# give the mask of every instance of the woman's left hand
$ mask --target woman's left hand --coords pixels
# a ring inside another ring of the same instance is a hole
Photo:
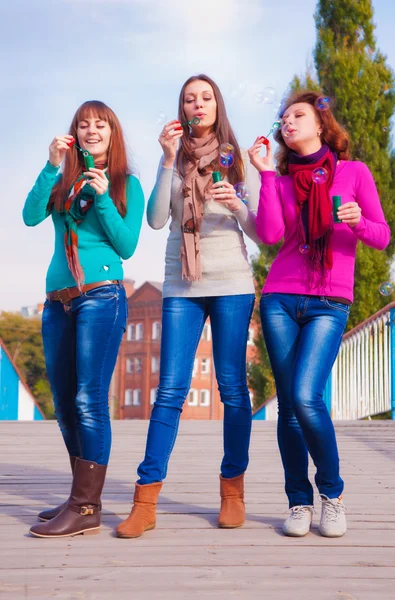
[[[107,192],[108,188],[108,179],[105,173],[102,169],[90,168],[89,171],[84,172],[84,175],[89,178],[87,182],[96,192],[98,195],[102,195]]]
[[[236,192],[232,184],[226,181],[220,181],[213,184],[212,189],[212,198],[217,202],[226,206],[230,210],[234,212],[240,209],[242,205],[242,201],[237,197]]]
[[[356,226],[360,222],[361,218],[361,209],[356,202],[349,202],[340,206],[338,210],[338,218],[344,223],[348,224],[352,228]]]

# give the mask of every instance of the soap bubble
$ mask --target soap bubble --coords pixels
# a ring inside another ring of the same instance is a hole
[[[386,132],[390,131],[389,130],[389,127],[383,127],[383,131]]]
[[[239,199],[244,200],[247,194],[247,188],[245,183],[243,182],[239,182],[241,183],[236,183],[234,186],[235,192],[236,190],[236,195]]]
[[[232,99],[238,99],[242,97],[245,93],[247,89],[247,84],[244,82],[238,82],[240,83],[233,84],[231,85],[230,92],[229,94]]]
[[[226,168],[230,168],[233,164],[234,162],[234,158],[232,154],[225,156],[220,155],[220,157],[219,161],[222,167]]]
[[[315,106],[317,110],[323,111],[328,110],[330,107],[330,98],[325,96],[320,96],[315,102]]]
[[[309,251],[309,245],[307,244],[301,244],[299,247],[299,252],[302,254],[307,254]]]
[[[219,148],[219,152],[220,156],[225,157],[232,156],[234,152],[234,148],[232,144],[228,143],[222,143]]]
[[[392,283],[387,281],[380,284],[379,289],[380,294],[383,296],[389,296],[393,293],[394,289],[394,287]]]
[[[166,120],[168,120],[166,115],[162,110],[155,115],[155,124],[160,125],[162,125],[168,121]]]
[[[328,179],[328,172],[325,168],[321,167],[314,169],[312,173],[312,178],[314,182],[318,184],[322,184],[326,182]]]
[[[281,125],[281,121],[275,121],[272,125],[272,129],[275,131],[279,129],[280,129]]]
[[[275,89],[271,87],[267,87],[255,93],[254,94],[252,98],[253,102],[258,103],[272,104],[277,98],[277,94]]]

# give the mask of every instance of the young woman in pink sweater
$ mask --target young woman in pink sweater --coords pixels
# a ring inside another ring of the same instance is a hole
[[[278,441],[285,474],[285,488],[291,512],[283,527],[283,533],[292,536],[303,536],[309,532],[313,513],[313,488],[308,477],[308,453],[312,458],[316,468],[315,480],[322,503],[320,534],[329,537],[343,536],[347,528],[342,495],[344,484],[340,476],[338,451],[333,424],[323,400],[324,388],[339,350],[352,302],[356,248],[358,240],[371,247],[382,250],[389,244],[390,236],[373,178],[367,166],[361,162],[349,160],[349,136],[335,119],[330,109],[319,110],[319,93],[306,91],[292,94],[285,103],[281,118],[281,128],[274,134],[279,146],[276,157],[278,177],[273,162],[271,144],[259,137],[249,151],[249,159],[261,175],[260,199],[257,217],[257,233],[264,244],[275,244],[284,238],[284,242],[272,266],[263,289],[260,307],[262,328],[276,383],[278,402]],[[341,196],[341,205],[335,215],[341,222],[333,218],[333,196]],[[267,145],[265,158],[259,154],[265,141]]]

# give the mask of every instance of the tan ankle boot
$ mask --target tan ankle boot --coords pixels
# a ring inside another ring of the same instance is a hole
[[[94,462],[76,458],[75,463],[73,481],[70,497],[64,509],[57,516],[50,520],[33,526],[29,531],[33,536],[44,538],[53,538],[71,536],[79,534],[90,534],[99,533],[101,523],[100,500],[106,474],[107,466],[98,464]]]
[[[135,483],[134,504],[131,512],[126,520],[119,524],[116,530],[117,537],[124,538],[135,538],[141,536],[144,532],[155,528],[156,524],[156,506],[159,494],[162,486],[162,482],[142,485]]]
[[[65,501],[65,502],[57,506],[43,511],[38,514],[38,519],[41,521],[47,521],[52,519],[56,517],[66,507],[68,500]],[[72,473],[74,475],[74,469],[76,457],[69,456]]]
[[[244,474],[241,475],[234,478],[228,479],[224,478],[220,475],[221,508],[218,520],[218,526],[221,528],[235,528],[240,527],[244,524],[245,516],[244,493]]]

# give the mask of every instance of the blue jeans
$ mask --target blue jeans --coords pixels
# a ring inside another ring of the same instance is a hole
[[[224,404],[224,455],[221,467],[223,477],[232,478],[244,473],[248,464],[248,456],[251,428],[251,407],[246,378],[246,349],[249,325],[254,304],[254,294],[192,298],[172,297],[163,299],[160,378],[157,396],[152,412],[150,421],[144,461],[138,467],[139,485],[162,481],[166,476],[168,463],[176,438],[183,405],[189,391],[195,355],[205,322],[210,317],[215,368],[221,400]]]
[[[320,493],[332,498],[340,497],[344,485],[339,473],[339,459],[334,427],[323,399],[324,388],[339,350],[350,309],[348,305],[332,301],[322,297],[274,293],[262,295],[260,307],[262,328],[276,384],[278,401],[278,441],[285,474],[285,489],[290,505],[313,505],[313,489],[308,477],[308,452],[316,467],[315,481]]]
[[[109,387],[122,337],[126,327],[127,311],[127,301],[123,285],[106,285],[89,291],[64,305],[58,301],[46,301],[42,321],[42,331],[47,372],[52,391],[56,417],[68,451],[70,455],[103,464],[108,464],[111,445],[111,429],[108,402]]]

